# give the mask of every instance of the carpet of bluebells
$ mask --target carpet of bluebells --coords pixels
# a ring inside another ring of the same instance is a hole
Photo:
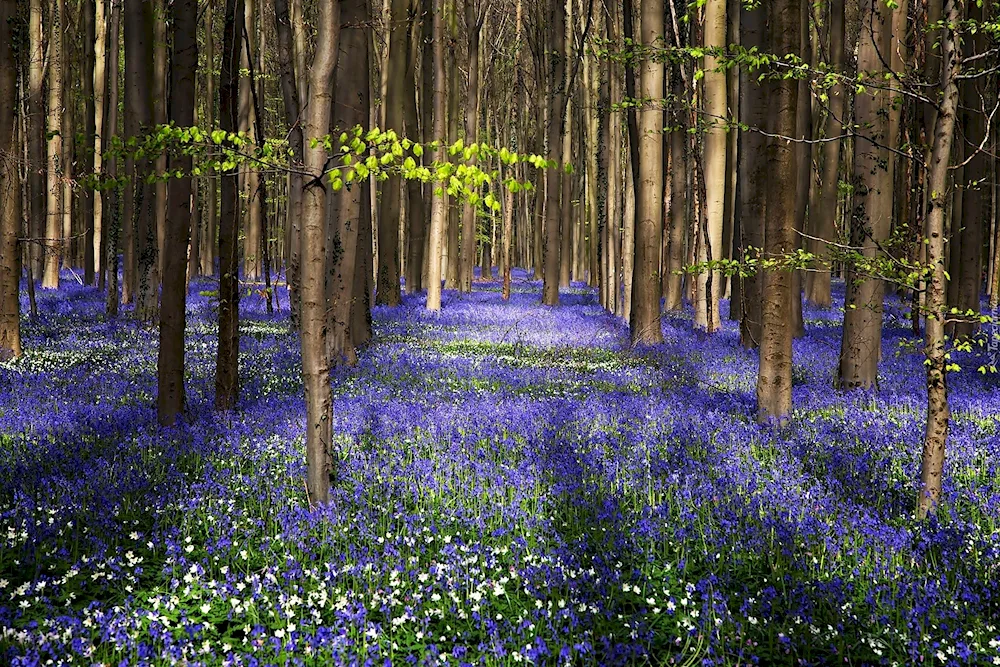
[[[949,378],[954,418],[949,444],[944,506],[938,518],[921,524],[912,519],[924,416],[923,361],[901,308],[889,307],[879,390],[842,395],[833,390],[842,310],[806,310],[807,336],[795,342],[794,418],[788,427],[759,426],[754,420],[755,354],[741,349],[733,322],[712,337],[693,332],[690,312],[664,316],[665,345],[629,350],[625,325],[605,313],[584,285],[564,292],[561,308],[539,306],[540,284],[519,273],[512,299],[504,304],[497,283],[479,283],[471,296],[447,292],[441,315],[425,314],[420,297],[407,297],[402,308],[375,311],[375,338],[356,367],[333,372],[336,482],[331,505],[311,511],[305,499],[302,402],[297,338],[290,329],[284,291],[279,312],[269,316],[256,292],[241,301],[241,411],[220,417],[211,411],[215,342],[213,284],[193,285],[187,339],[189,419],[175,430],[158,430],[155,420],[156,333],[127,319],[106,320],[98,292],[72,284],[39,297],[40,320],[25,326],[27,356],[0,366],[0,663],[16,665],[638,665],[1000,664],[1000,435],[996,376],[977,374],[978,359],[955,358],[965,369]]]

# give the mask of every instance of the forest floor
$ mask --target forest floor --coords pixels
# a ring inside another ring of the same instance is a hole
[[[899,310],[888,309],[880,390],[843,395],[833,390],[842,309],[806,310],[807,335],[795,343],[794,419],[782,430],[754,423],[755,354],[741,349],[733,322],[711,338],[692,331],[690,312],[664,316],[664,345],[631,351],[624,325],[604,312],[583,285],[564,292],[559,309],[539,306],[540,284],[519,275],[511,301],[504,303],[497,283],[478,283],[472,296],[447,292],[441,315],[425,314],[420,297],[407,297],[400,309],[375,311],[375,338],[356,367],[333,373],[336,482],[330,506],[310,511],[304,493],[303,417],[297,336],[290,330],[284,291],[279,314],[268,316],[257,294],[241,301],[241,410],[226,417],[211,412],[215,348],[213,284],[197,284],[190,302],[188,350],[189,421],[166,432],[155,426],[156,333],[127,319],[105,321],[100,293],[73,284],[40,297],[41,320],[25,326],[27,356],[0,367],[0,663],[161,665],[390,664],[1000,664],[1000,446],[997,377],[976,373],[977,358],[955,359],[967,368],[949,378],[954,412],[941,517],[921,524],[912,519],[924,418],[923,359]]]

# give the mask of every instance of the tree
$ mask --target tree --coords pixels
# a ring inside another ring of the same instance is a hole
[[[28,131],[28,197],[29,235],[32,239],[28,254],[31,275],[36,279],[42,275],[43,246],[41,240],[47,233],[46,198],[46,127],[44,89],[45,71],[45,47],[42,20],[43,9],[42,0],[29,0],[28,36],[30,41],[28,71],[27,119]]]
[[[105,279],[106,299],[106,312],[111,317],[117,316],[119,300],[118,271],[119,238],[121,226],[120,210],[121,188],[116,181],[118,174],[118,158],[112,151],[106,162],[102,162],[102,173],[114,184],[106,191],[107,197],[102,200],[102,233],[101,237],[102,275]],[[101,136],[102,154],[108,154],[113,137],[117,136],[119,100],[119,37],[121,24],[122,0],[111,0],[107,42],[107,50],[105,62],[105,79],[107,83],[107,99],[104,105],[103,131]]]
[[[946,261],[945,244],[945,213],[950,194],[947,186],[959,96],[958,81],[961,66],[957,32],[962,17],[958,0],[946,0],[944,9],[946,21],[941,41],[941,70],[939,88],[940,101],[934,124],[933,143],[928,165],[927,262],[932,271],[927,286],[925,341],[927,397],[927,417],[921,462],[921,479],[917,503],[917,516],[923,518],[935,511],[941,497],[943,469],[950,414],[947,391],[947,354],[944,328],[947,311],[945,300]]]
[[[107,72],[107,47],[109,32],[110,15],[108,11],[110,3],[105,0],[97,0],[95,7],[96,13],[94,20],[96,28],[92,80],[94,101],[93,112],[93,131],[89,142],[93,147],[93,173],[98,176],[103,173],[103,141],[106,98],[108,89]],[[99,189],[94,189],[92,202],[91,219],[84,221],[90,226],[91,266],[101,288],[105,285],[103,270],[104,260],[101,251],[104,244],[103,209],[105,202],[105,194]]]
[[[480,35],[486,14],[478,9],[478,0],[464,0],[468,55],[468,68],[465,127],[465,144],[470,145],[478,141],[480,107],[479,74],[479,53]],[[477,212],[476,205],[467,199],[463,204],[459,281],[459,291],[470,293],[472,289],[472,283],[476,254],[476,224]],[[470,161],[475,162],[474,154]]]
[[[126,162],[132,197],[132,207],[126,206],[126,230],[131,223],[132,239],[126,232],[126,244],[132,247],[132,282],[129,281],[129,253],[126,249],[126,287],[134,291],[136,301],[135,316],[141,322],[151,322],[156,318],[159,281],[157,232],[154,218],[155,202],[155,187],[147,182],[152,166],[146,156],[134,157],[130,154]],[[125,134],[127,140],[141,141],[142,137],[153,128],[153,92],[154,73],[153,40],[154,13],[152,0],[126,2],[124,7],[125,35]]]
[[[362,201],[370,194],[362,182],[354,182],[327,197],[330,216],[327,243],[328,330],[327,335],[328,358],[331,364],[347,363],[353,365],[357,359],[352,328],[352,316],[358,303],[359,289],[363,295],[367,283],[365,273],[358,271],[359,266],[365,267],[361,216],[371,214]],[[369,17],[367,0],[341,0],[342,27],[339,38],[339,54],[336,68],[332,131],[338,136],[368,122],[370,108],[369,95]],[[367,254],[371,254],[371,243],[368,239]]]
[[[740,120],[748,126],[748,130],[740,133],[739,164],[740,202],[740,232],[736,239],[741,259],[746,253],[762,250],[765,241],[764,224],[766,212],[769,171],[765,160],[766,140],[763,133],[767,126],[769,111],[768,98],[763,84],[759,81],[760,73],[749,67],[742,67],[740,87]],[[762,275],[756,272],[741,278],[739,292],[742,317],[740,321],[740,343],[747,348],[759,347],[761,340]],[[751,8],[743,5],[741,9],[742,48],[765,51],[767,47],[766,22],[766,11],[764,7]]]
[[[21,223],[21,199],[19,171],[16,158],[19,152],[17,141],[17,108],[18,104],[17,65],[14,50],[13,25],[17,12],[17,0],[0,0],[0,361],[21,356],[19,293],[18,235]]]
[[[447,216],[447,191],[445,187],[432,184],[431,222],[429,231],[426,310],[434,312],[441,310],[442,275],[441,264],[442,244]],[[446,129],[446,110],[447,98],[444,50],[444,4],[445,0],[434,0],[433,13],[433,71],[434,77],[433,90],[434,96],[433,137],[435,141],[444,141]],[[446,160],[447,151],[442,149],[438,154]]]
[[[854,196],[850,245],[867,258],[875,258],[882,249],[889,235],[893,197],[893,184],[889,168],[890,158],[889,92],[877,88],[857,95],[855,102],[856,123],[862,131],[854,136]],[[845,313],[841,349],[839,375],[842,389],[870,388],[876,385],[878,365],[881,355],[881,333],[884,295],[884,284],[881,279],[863,276],[849,265],[846,277]],[[885,80],[887,64],[882,54],[889,53],[891,35],[887,27],[890,9],[875,0],[865,0],[862,10],[858,65],[859,72],[876,81]]]
[[[707,218],[707,231],[700,243],[699,261],[705,262],[726,258],[726,249],[722,247],[727,178],[726,171],[727,141],[726,123],[727,115],[727,96],[726,73],[715,56],[709,54],[704,57],[704,98],[708,123],[704,136],[705,214]],[[720,328],[719,302],[723,282],[721,273],[717,270],[698,273],[695,324],[711,333]],[[707,49],[726,47],[726,0],[706,0],[704,12],[704,44]]]
[[[302,204],[302,172],[304,142],[300,112],[297,78],[306,78],[306,73],[295,69],[295,58],[294,37],[290,16],[288,0],[274,0],[274,7],[276,27],[279,77],[286,123],[289,127],[288,138],[292,168],[288,176],[288,191],[287,220],[289,245],[286,277],[293,324],[298,322],[299,306],[299,280]]]
[[[405,290],[409,294],[421,291],[423,287],[423,274],[427,233],[426,224],[427,213],[422,184],[413,178],[406,181],[407,201],[407,232],[408,240],[405,276]],[[417,76],[406,76],[403,98],[404,136],[417,141],[421,136],[421,129],[418,124],[417,89]],[[406,72],[415,72],[422,24],[431,20],[427,17],[418,22],[419,0],[411,0],[409,7],[409,28],[407,32],[407,55]],[[431,78],[430,68],[422,70],[421,76],[426,80]],[[429,100],[423,99],[420,102],[430,108]],[[422,50],[431,51],[430,47],[425,45]]]
[[[792,275],[781,267],[763,272],[762,319],[757,389],[758,421],[785,420],[791,411],[792,356],[791,295]],[[796,248],[795,232],[796,217],[795,192],[797,185],[797,149],[789,142],[776,137],[767,142],[767,168],[772,180],[767,190],[764,241],[764,259],[781,261]],[[801,0],[776,0],[771,6],[770,34],[771,52],[778,54],[795,54],[800,47],[799,35],[800,29]],[[798,83],[794,78],[782,77],[771,84],[773,91],[771,97],[772,134],[782,137],[795,137],[798,96]]]
[[[165,223],[162,298],[160,314],[158,362],[158,420],[163,425],[173,425],[184,408],[184,340],[186,324],[186,252],[191,218],[192,171],[192,157],[182,152],[170,161],[170,171],[176,175],[169,182],[169,209]],[[177,128],[187,128],[194,125],[195,81],[198,62],[197,33],[197,0],[173,0],[170,9],[173,37],[170,67],[171,78],[169,118]]]
[[[658,59],[648,58],[642,64],[641,75],[642,95],[651,101],[640,112],[639,163],[636,167],[639,171],[635,217],[635,253],[630,324],[632,344],[657,344],[663,341],[660,319],[660,297],[661,289],[659,267],[661,248],[663,176],[663,113],[660,101],[664,96],[664,66]],[[648,0],[641,4],[641,41],[645,47],[652,48],[664,33],[664,6],[661,0]]]
[[[839,177],[841,142],[838,138],[843,131],[843,124],[846,105],[846,92],[839,77],[835,79],[828,92],[828,106],[825,129],[826,142],[822,146],[821,192],[817,209],[810,212],[811,235],[817,238],[809,242],[809,249],[815,254],[820,254],[824,249],[819,245],[825,241],[832,241],[835,235],[835,222],[839,189]],[[844,49],[845,35],[845,0],[832,0],[829,8],[830,68],[837,73],[843,73],[845,61]],[[831,303],[831,273],[826,267],[818,267],[807,282],[807,300],[820,307],[829,307]]]
[[[382,184],[378,220],[379,265],[376,293],[376,302],[381,305],[396,306],[401,303],[400,284],[399,230],[401,181],[399,176],[391,175]],[[407,35],[409,27],[407,18],[408,0],[392,0],[389,28],[388,77],[385,107],[385,127],[402,135],[404,130],[403,115],[404,99],[406,92]]]
[[[84,39],[83,60],[81,72],[85,112],[84,146],[88,148],[84,153],[84,171],[89,174],[95,172],[96,162],[96,152],[88,149],[95,144],[96,124],[95,75],[97,71],[96,54],[103,46],[96,43],[95,0],[81,0],[81,16],[83,24]],[[84,226],[84,282],[88,285],[93,285],[95,280],[94,222],[95,214],[95,196],[85,196],[82,201],[83,205],[82,218]]]
[[[52,4],[49,20],[48,97],[47,189],[47,213],[45,230],[42,287],[46,289],[57,289],[59,285],[59,264],[63,250],[62,245],[63,187],[62,183],[63,137],[62,128],[63,106],[64,26],[65,0],[55,0]]]
[[[238,357],[239,343],[238,236],[237,232],[239,205],[238,174],[235,166],[221,173],[221,212],[218,229],[219,249],[219,326],[215,386],[215,406],[217,410],[230,410],[235,407],[239,394]],[[244,23],[243,0],[227,0],[223,36],[220,84],[220,129],[229,133],[237,132],[239,108],[239,63]]]
[[[317,39],[309,79],[309,102],[304,119],[304,135],[309,140],[304,149],[306,175],[303,180],[302,205],[302,241],[300,338],[302,355],[302,369],[306,403],[306,440],[307,486],[310,504],[316,505],[328,503],[332,464],[330,446],[332,411],[327,347],[326,286],[326,234],[324,229],[327,186],[325,175],[327,156],[323,143],[310,141],[327,135],[330,127],[334,77],[338,56],[341,21],[339,0],[320,4],[317,20]]]
[[[548,103],[547,150],[551,156],[556,156],[561,146],[564,129],[564,114],[566,90],[566,78],[564,57],[566,12],[563,0],[549,0],[549,22],[550,44],[548,82]],[[552,306],[559,305],[560,241],[559,233],[561,217],[560,197],[561,191],[561,179],[564,173],[562,168],[545,170],[545,206],[543,260],[543,304]]]

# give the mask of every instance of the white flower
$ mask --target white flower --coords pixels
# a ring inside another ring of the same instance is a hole
[[[206,604],[201,605],[200,610],[202,614],[208,614],[211,608],[210,604],[206,603]]]

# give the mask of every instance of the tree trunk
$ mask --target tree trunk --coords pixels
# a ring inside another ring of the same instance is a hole
[[[727,108],[726,72],[719,69],[718,59],[707,54],[704,59],[704,100],[709,125],[704,134],[704,165],[706,190],[705,207],[708,230],[700,245],[699,262],[717,261],[724,257],[722,242],[725,208],[727,176],[726,172],[727,134],[725,127]],[[720,329],[719,301],[723,282],[721,272],[715,271],[698,273],[698,299],[695,311],[695,324],[710,333]],[[705,4],[705,22],[704,43],[706,48],[724,48],[726,44],[726,0],[708,0]]]
[[[63,104],[63,59],[65,5],[63,0],[54,0],[50,6],[48,63],[48,149],[47,180],[48,186],[42,286],[46,289],[57,289],[59,285],[59,274],[60,258],[63,251],[62,225],[63,209],[63,149],[62,118],[64,113]]]
[[[305,117],[304,136],[310,140],[304,150],[305,164],[308,175],[303,182],[302,264],[300,337],[301,341],[303,377],[307,411],[306,426],[307,489],[311,505],[328,503],[332,463],[330,447],[332,413],[326,338],[327,332],[325,274],[326,266],[326,234],[324,229],[327,185],[324,171],[327,155],[322,143],[312,146],[311,139],[327,135],[330,127],[334,75],[339,51],[340,6],[338,2],[320,3],[316,47],[310,72],[309,101]]]
[[[467,32],[468,64],[465,129],[465,146],[478,142],[480,105],[479,76],[479,47],[482,24],[478,9],[479,0],[465,0],[465,19]],[[462,239],[461,244],[459,286],[460,291],[467,293],[471,292],[476,255],[477,217],[476,206],[467,201],[463,203],[462,218]],[[475,164],[476,159],[473,155],[469,163]]]
[[[432,198],[430,236],[428,247],[428,276],[426,310],[434,312],[441,310],[441,293],[442,289],[441,262],[442,239],[445,233],[445,226],[447,219],[447,192],[444,184],[433,183],[432,188]],[[447,93],[444,48],[445,0],[433,0],[433,66],[434,74],[433,87],[434,95],[433,138],[437,141],[444,141],[446,130]],[[440,159],[447,160],[447,150],[441,148],[439,152]]]
[[[405,280],[405,290],[409,294],[421,291],[423,287],[424,248],[426,243],[426,219],[427,213],[421,181],[410,179],[406,181],[407,203],[407,229],[409,241],[407,249]],[[413,141],[421,141],[421,129],[418,124],[417,81],[415,76],[406,76],[404,83],[403,111],[405,136]],[[409,7],[407,38],[407,58],[406,71],[411,73],[416,71],[421,24],[418,20],[419,0],[412,0]],[[428,77],[432,76],[428,70],[424,70],[421,76]],[[427,104],[427,100],[421,100],[421,104]]]
[[[806,215],[812,215],[812,211],[808,211],[812,173],[811,157],[813,133],[810,93],[810,83],[802,78],[798,82],[796,121],[796,137],[802,141],[795,145],[797,170],[794,209],[795,221],[790,252],[795,252],[802,246],[801,239],[806,226]],[[794,270],[790,277],[790,318],[789,323],[795,338],[805,335],[802,308],[802,271]],[[800,2],[799,53],[804,62],[811,63],[811,41],[809,31],[811,4],[807,2]]]
[[[458,289],[460,285],[460,226],[459,207],[452,203],[448,209],[448,230],[445,251],[447,261],[445,283],[445,289]],[[458,141],[459,110],[458,97],[460,91],[459,66],[448,67],[449,76],[447,110],[448,117],[447,142],[452,144]],[[449,0],[446,11],[448,24],[449,53],[457,60],[459,51],[456,0]]]
[[[153,125],[158,126],[167,123],[167,101],[168,89],[167,85],[168,69],[167,38],[167,0],[153,0],[154,5],[153,54],[153,70],[154,74],[152,95]],[[163,270],[165,238],[166,234],[168,184],[164,179],[158,179],[154,185],[155,195],[155,226],[157,246],[157,269],[161,275]],[[165,153],[156,157],[154,170],[158,177],[167,171],[167,156]]]
[[[14,52],[13,28],[17,12],[17,0],[0,0],[0,362],[22,356],[20,333],[18,238],[21,222],[21,197],[19,171],[14,158],[19,152],[16,132],[18,116],[17,63]]]
[[[96,43],[95,22],[96,0],[81,0],[81,16],[84,36],[83,63],[81,74],[85,110],[84,147],[94,147],[96,129],[95,106],[95,75],[97,71],[96,54],[103,45]],[[82,220],[84,225],[83,256],[84,281],[88,286],[95,283],[94,226],[96,193],[87,193],[82,200]],[[93,174],[96,170],[96,152],[84,150],[84,173]]]
[[[239,394],[238,357],[239,348],[238,225],[240,198],[237,169],[233,168],[221,173],[221,212],[218,229],[219,245],[219,334],[215,382],[215,407],[218,411],[235,409]],[[237,132],[239,120],[239,68],[244,22],[243,0],[226,0],[226,7],[220,76],[220,129],[229,132]]]
[[[547,133],[547,145],[551,161],[557,154],[562,144],[565,98],[565,36],[566,12],[563,0],[549,0],[550,51],[549,55],[548,100],[549,115]],[[557,168],[550,168],[545,170],[546,188],[543,257],[543,294],[542,301],[544,305],[554,306],[559,304],[560,243],[559,233],[561,217],[560,199],[563,168],[560,164]]]
[[[253,282],[259,281],[262,276],[262,243],[265,233],[265,202],[261,190],[262,175],[259,168],[251,164],[245,166],[245,184],[247,196],[246,221],[243,254],[244,279]],[[254,107],[254,98],[257,94],[258,84],[255,62],[258,47],[256,38],[255,21],[260,12],[255,0],[245,0],[244,13],[245,11],[244,43],[242,51],[242,68],[247,70],[248,76],[242,78],[240,98],[241,110],[241,128],[249,132],[255,145],[262,145],[264,140],[260,129],[262,119],[257,117]]]
[[[360,183],[354,183],[334,194],[327,194],[328,205],[332,210],[331,247],[327,249],[328,315],[327,349],[329,362],[333,364],[345,363],[353,365],[357,359],[351,329],[353,303],[358,292],[355,288],[355,280],[363,277],[355,268],[360,260],[358,249],[363,240],[360,235],[362,224],[363,199],[369,193]],[[336,136],[366,122],[369,114],[368,78],[369,74],[369,36],[367,26],[370,19],[366,0],[341,0],[342,27],[339,37],[339,54],[336,68],[332,133]]]
[[[29,246],[32,276],[42,277],[43,267],[44,245],[41,240],[47,235],[46,192],[46,177],[47,173],[46,150],[47,143],[44,91],[45,69],[45,48],[43,26],[43,9],[42,0],[30,0],[28,30],[30,43],[29,47],[28,86],[27,110],[28,114],[28,146],[29,236],[33,239]]]
[[[293,169],[289,175],[288,184],[287,223],[290,227],[288,261],[286,276],[292,321],[297,325],[300,305],[299,294],[300,251],[302,210],[302,183],[301,166],[303,162],[303,133],[301,123],[297,79],[306,77],[306,73],[295,69],[294,37],[289,12],[288,0],[275,0],[274,5],[276,27],[279,76],[286,122],[289,128],[288,139]]]
[[[948,29],[941,37],[942,62],[940,81],[940,107],[935,116],[933,142],[928,172],[927,260],[933,271],[927,286],[925,341],[928,410],[921,462],[921,481],[917,501],[917,516],[923,518],[935,511],[941,497],[943,469],[950,414],[947,391],[947,353],[944,327],[947,310],[945,302],[945,210],[948,199],[948,175],[959,95],[957,80],[960,70],[960,54],[954,29]],[[962,17],[958,0],[947,0],[945,7],[946,25],[958,26]]]
[[[206,208],[200,257],[201,274],[208,276],[214,275],[218,245],[217,240],[218,218],[217,211],[218,189],[217,178],[208,178],[206,184]],[[216,102],[215,50],[213,23],[214,15],[214,2],[207,2],[205,10],[205,48],[207,68],[205,73],[206,83],[207,126],[214,129],[216,122],[215,106]],[[301,163],[301,154],[297,162]],[[293,138],[289,135],[290,144]],[[301,132],[298,137],[301,141]]]
[[[854,210],[851,225],[851,245],[868,258],[875,258],[888,236],[892,212],[893,186],[889,169],[890,155],[888,147],[891,141],[888,113],[888,92],[878,92],[874,95],[867,92],[857,95],[855,103],[856,122],[863,130],[855,136],[854,157],[855,190],[854,195]],[[874,387],[877,382],[878,365],[881,354],[881,335],[884,293],[884,284],[881,279],[862,275],[852,267],[848,267],[846,279],[846,301],[840,362],[840,385],[845,389]],[[889,50],[888,8],[874,0],[866,0],[862,10],[862,25],[859,50],[858,69],[882,80],[886,67],[882,55]]]
[[[959,264],[951,274],[952,279],[957,282],[957,300],[953,304],[967,320],[955,324],[953,333],[956,338],[968,337],[979,330],[980,299],[983,267],[984,223],[989,213],[989,192],[990,186],[986,119],[989,112],[990,95],[987,82],[981,77],[963,81],[960,92],[962,103],[962,128],[965,135],[967,151],[972,152],[964,169]],[[965,54],[969,56],[988,52],[987,38],[981,29],[974,34],[965,38]],[[980,25],[984,20],[984,8],[973,2],[968,5],[969,19]],[[984,151],[978,148],[984,144]]]
[[[101,254],[106,293],[106,312],[111,317],[117,316],[119,300],[118,259],[121,224],[120,204],[122,188],[116,184],[107,191],[107,196],[102,206],[102,241]],[[111,0],[110,22],[108,28],[105,78],[108,89],[107,102],[104,108],[104,116],[102,136],[102,153],[108,153],[112,145],[112,138],[118,134],[119,69],[119,41],[123,0]],[[110,152],[110,157],[101,166],[108,179],[113,183],[118,176],[118,160],[114,152]]]
[[[573,276],[573,249],[574,223],[577,218],[573,204],[573,184],[578,177],[575,170],[571,173],[565,169],[565,165],[573,165],[573,152],[572,147],[574,138],[573,124],[576,119],[574,115],[574,106],[571,96],[566,105],[564,117],[564,128],[562,132],[561,145],[562,158],[560,164],[564,166],[560,174],[560,191],[561,213],[560,217],[559,286],[569,288]]]
[[[763,276],[761,337],[757,386],[758,422],[784,421],[791,412],[792,357],[791,296],[792,273],[780,267],[765,271]],[[765,244],[765,258],[780,260],[795,250],[796,192],[798,187],[797,148],[786,141],[776,138],[769,140],[767,148],[767,169],[773,180],[766,193]],[[776,0],[771,6],[771,53],[794,54],[800,45],[801,0]],[[773,84],[773,93],[770,98],[774,134],[790,137],[798,136],[796,125],[798,82],[793,78],[782,78]]]
[[[171,160],[170,171],[180,174],[171,179],[169,185],[170,209],[167,216],[164,238],[162,301],[160,320],[158,364],[158,420],[161,425],[172,426],[184,409],[185,398],[184,381],[184,340],[186,324],[186,298],[185,279],[187,264],[185,253],[191,221],[192,159],[191,155],[179,155]],[[197,33],[197,0],[172,0],[170,7],[173,35],[170,69],[170,104],[169,119],[176,127],[193,127],[195,120],[196,75],[198,64]]]
[[[399,237],[401,182],[399,175],[390,174],[389,178],[382,182],[378,221],[378,279],[376,289],[376,303],[380,305],[397,306],[401,303]],[[384,104],[385,114],[385,129],[394,131],[401,136],[405,134],[403,109],[407,92],[408,12],[408,0],[392,0],[389,33],[388,73],[387,90]]]
[[[658,344],[663,341],[661,325],[660,300],[661,289],[659,267],[661,249],[663,176],[663,136],[664,118],[660,100],[664,98],[664,67],[662,62],[648,57],[641,65],[642,98],[651,100],[642,109],[639,120],[639,174],[635,223],[635,252],[630,325],[632,345]],[[664,8],[662,0],[647,0],[641,4],[641,43],[651,48],[664,33]]]
[[[839,195],[840,140],[829,140],[842,134],[846,102],[846,92],[838,77],[828,93],[828,110],[825,129],[825,135],[828,140],[822,146],[821,192],[818,209],[810,215],[810,227],[817,240],[810,240],[809,248],[812,253],[821,256],[827,251],[822,242],[832,241],[835,236],[835,220]],[[843,73],[845,64],[845,0],[832,0],[830,7],[830,66],[833,72]],[[831,268],[822,261],[814,267],[815,272],[808,284],[806,297],[809,302],[819,307],[828,308],[831,304]]]
[[[737,242],[741,257],[748,253],[751,257],[763,250],[765,239],[765,226],[769,171],[765,159],[767,141],[762,133],[766,128],[770,109],[765,87],[757,80],[760,72],[744,67],[741,71],[740,96],[740,118],[749,128],[740,134],[739,160],[740,206],[740,235]],[[761,340],[763,275],[757,270],[741,278],[740,292],[742,316],[740,330],[741,345],[746,348],[759,347]],[[744,6],[741,12],[742,46],[747,49],[766,50],[766,8],[749,9]]]
[[[686,121],[686,112],[681,107],[680,100],[684,99],[685,91],[680,65],[672,65],[670,77],[672,101],[670,119],[669,147],[670,153],[670,188],[669,221],[665,272],[664,309],[672,311],[682,310],[683,304],[683,275],[679,273],[684,263],[684,233],[687,226],[686,208],[687,194],[686,188],[687,168],[687,158],[684,147],[687,142]]]
[[[93,132],[91,138],[94,153],[93,158],[93,173],[99,177],[103,172],[103,162],[102,139],[105,129],[103,124],[107,99],[108,84],[107,79],[107,58],[108,26],[110,21],[108,0],[97,0],[95,20],[96,29],[95,42],[95,58],[93,64],[92,80],[94,100],[93,115]],[[101,189],[95,189],[91,195],[93,197],[91,225],[91,237],[92,267],[101,288],[105,285],[102,269],[104,265],[104,258],[101,251],[104,246],[103,211],[105,196]]]

